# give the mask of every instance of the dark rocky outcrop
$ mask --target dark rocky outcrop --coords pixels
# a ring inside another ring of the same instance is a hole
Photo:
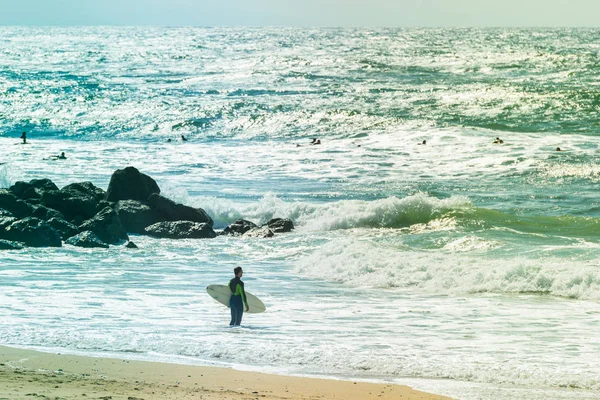
[[[66,193],[70,193],[74,196],[71,197],[90,197],[95,199],[97,203],[105,199],[107,193],[102,189],[97,187],[87,180],[86,182],[82,182],[70,184],[62,188],[61,191]]]
[[[8,211],[12,214],[17,218],[23,218],[29,216],[33,211],[33,207],[24,201],[20,199],[14,194],[10,191],[5,189],[0,189],[0,209]]]
[[[73,223],[78,224],[94,216],[97,212],[97,202],[94,197],[83,195],[79,193],[59,190],[61,191],[50,191],[42,193],[42,204],[50,208],[60,211],[68,221]]]
[[[17,242],[13,241],[4,240],[0,239],[0,250],[20,250],[24,247],[24,243]]]
[[[41,192],[53,190],[58,190],[58,188],[50,179],[44,178],[42,179],[34,179],[29,182],[34,188],[40,190]]]
[[[31,184],[27,182],[21,181],[17,181],[14,185],[10,186],[9,190],[17,197],[22,199],[25,193],[31,190],[35,191],[35,190]]]
[[[195,208],[176,203],[173,201],[157,194],[151,194],[148,199],[148,203],[152,209],[159,215],[160,221],[189,221],[209,224],[212,228],[213,224],[213,220],[202,208]]]
[[[31,247],[62,247],[62,242],[59,233],[55,230],[47,223],[37,218],[29,217],[14,222],[5,229],[3,234],[3,238],[8,240],[22,242]]]
[[[60,219],[64,220],[65,218],[63,214],[56,210],[47,207],[42,205],[38,205],[40,206],[36,206],[30,216],[41,219],[42,220],[47,221],[53,218]]]
[[[34,179],[29,182],[25,182],[21,181],[17,182],[10,187],[10,191],[14,193],[18,197],[23,200],[35,198],[41,198],[42,193],[47,191],[60,190],[51,180],[47,179]]]
[[[216,237],[216,234],[210,225],[206,223],[201,223],[190,221],[164,221],[149,226],[145,229],[145,233],[151,236],[162,238],[182,239],[185,238],[196,238],[200,239],[205,238],[212,238]]]
[[[88,248],[109,248],[109,245],[103,242],[94,232],[90,231],[85,231],[78,234],[67,239],[65,243],[68,244],[79,247]]]
[[[278,218],[274,218],[270,220],[265,224],[261,226],[267,227],[275,233],[282,233],[289,232],[294,229],[293,221],[289,219]]]
[[[19,198],[23,200],[36,199],[40,199],[41,195],[30,183],[22,182],[16,182],[15,185],[11,186],[9,190]]]
[[[79,228],[73,224],[70,223],[62,219],[58,218],[50,218],[47,222],[51,227],[57,231],[63,240],[65,240],[79,233]]]
[[[117,244],[124,240],[130,240],[117,214],[113,209],[106,207],[92,218],[86,221],[78,227],[81,232],[88,230],[93,232],[104,242],[110,244]]]
[[[126,246],[124,247],[131,249],[138,249],[138,247],[134,242],[130,241],[126,244]]]
[[[122,200],[116,203],[115,210],[127,232],[130,232],[143,234],[146,227],[162,220],[149,206],[141,202],[134,200]]]
[[[240,236],[252,229],[259,227],[257,225],[250,221],[242,219],[238,219],[233,223],[228,226],[223,230],[221,234],[224,235]]]
[[[115,171],[112,175],[106,195],[106,200],[116,202],[120,200],[131,200],[146,201],[150,195],[154,193],[159,194],[160,190],[155,180],[148,176],[140,172],[135,167],[128,167],[123,169]]]
[[[61,246],[61,240],[69,240],[77,245],[99,247],[120,243],[129,239],[127,232],[146,234],[163,238],[215,238],[212,218],[201,208],[196,208],[177,203],[161,195],[156,181],[132,166],[113,172],[107,192],[89,182],[72,183],[60,189],[50,179],[35,179],[28,182],[17,182],[8,189],[0,189],[0,238],[7,242],[17,242],[16,246]],[[265,238],[295,229],[290,219],[275,218],[260,227],[248,220],[239,219],[224,229],[221,234],[236,236]],[[127,248],[137,248],[136,244],[129,242]]]
[[[274,232],[270,229],[268,227],[262,226],[264,227],[255,228],[250,230],[243,234],[243,237],[250,238],[269,238],[274,236]]]

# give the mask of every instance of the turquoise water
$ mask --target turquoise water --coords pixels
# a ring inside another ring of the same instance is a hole
[[[296,231],[266,240],[221,237],[204,241],[172,241],[133,236],[141,250],[30,249],[0,254],[0,344],[187,363],[227,365],[270,372],[401,382],[464,399],[593,399],[599,397],[600,205],[596,194],[599,177],[598,75],[600,30],[451,30],[116,28],[2,28],[0,36],[0,181],[3,188],[19,180],[48,177],[60,186],[87,179],[106,189],[113,170],[133,165],[156,179],[166,196],[207,210],[220,230],[240,216],[261,223],[274,216],[294,219]],[[226,283],[234,266],[243,265],[248,289],[266,302],[268,313],[245,316],[243,329],[226,329],[227,310],[212,301],[203,290],[209,283]],[[62,162],[43,159],[63,150],[69,159]],[[28,131],[29,145],[15,145],[22,131]],[[323,145],[307,145],[316,136]]]

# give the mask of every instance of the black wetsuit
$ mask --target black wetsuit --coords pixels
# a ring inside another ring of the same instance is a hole
[[[247,306],[246,293],[245,295],[244,284],[239,277],[234,277],[229,283],[229,287],[231,291],[232,295],[230,299],[231,320],[230,325],[233,326],[240,326],[244,310],[244,306]]]

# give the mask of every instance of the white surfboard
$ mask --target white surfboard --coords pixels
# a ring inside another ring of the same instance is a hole
[[[229,301],[231,296],[231,292],[230,288],[226,285],[220,285],[215,284],[209,285],[206,289],[207,293],[215,300],[220,303],[228,307],[229,307]],[[249,309],[248,313],[260,313],[265,312],[266,308],[263,302],[255,296],[246,291],[246,299],[248,303]]]

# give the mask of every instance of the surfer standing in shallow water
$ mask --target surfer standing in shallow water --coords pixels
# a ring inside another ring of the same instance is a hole
[[[249,309],[244,288],[244,284],[241,280],[243,275],[243,271],[241,267],[236,267],[234,270],[235,277],[229,282],[229,288],[232,294],[230,301],[231,319],[230,326],[240,326],[245,306],[245,311],[248,311]]]

